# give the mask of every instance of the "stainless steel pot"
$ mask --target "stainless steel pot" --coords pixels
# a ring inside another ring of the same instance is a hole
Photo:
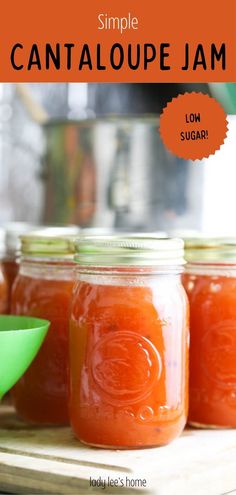
[[[51,121],[45,125],[46,141],[47,145],[44,163],[44,175],[46,190],[44,213],[44,220],[48,222],[64,222],[75,223],[84,227],[113,227],[127,229],[151,230],[194,226],[198,228],[201,215],[199,204],[192,204],[191,193],[194,187],[196,172],[191,163],[179,159],[168,153],[161,140],[158,128],[158,119],[155,115],[143,117],[133,117],[102,118],[72,122],[68,121]],[[197,186],[201,186],[201,170],[197,171]]]

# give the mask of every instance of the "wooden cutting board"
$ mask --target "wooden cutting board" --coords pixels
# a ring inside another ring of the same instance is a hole
[[[168,446],[160,448],[128,451],[112,451],[85,447],[74,439],[69,428],[40,429],[28,426],[16,419],[13,411],[10,407],[0,406],[0,490],[20,494],[43,494],[84,495],[92,493],[119,494],[186,495],[222,495],[229,492],[236,493],[236,430],[202,430],[186,429],[180,438]]]

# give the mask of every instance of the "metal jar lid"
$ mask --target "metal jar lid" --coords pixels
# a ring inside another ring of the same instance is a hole
[[[75,261],[82,265],[105,266],[128,266],[132,265],[141,266],[176,266],[184,264],[184,242],[180,239],[160,239],[144,233],[141,237],[139,233],[130,235],[97,236],[82,236],[76,240],[75,247],[76,250]]]
[[[10,222],[4,225],[5,233],[5,251],[6,255],[10,255],[14,256],[19,252],[20,248],[20,237],[30,231],[32,231],[36,228],[40,228],[38,226],[25,222]]]
[[[68,226],[66,227],[54,227],[42,228],[21,236],[21,254],[23,258],[46,259],[62,260],[65,259],[73,259],[75,251],[75,240],[79,233],[79,228],[75,226]]]
[[[232,237],[213,237],[203,238],[199,237],[197,238],[193,238],[185,239],[185,258],[187,262],[192,263],[206,263],[212,264],[216,263],[235,264],[236,262],[236,238]]]

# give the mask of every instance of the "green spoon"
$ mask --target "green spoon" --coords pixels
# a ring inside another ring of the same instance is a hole
[[[1,315],[0,318],[0,400],[7,391],[14,385],[27,369],[33,360],[41,346],[49,328],[50,322],[46,320],[31,317],[19,316],[9,316]]]

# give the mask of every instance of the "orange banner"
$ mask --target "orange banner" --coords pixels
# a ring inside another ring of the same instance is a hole
[[[213,0],[200,0],[193,2],[186,0],[160,2],[156,0],[115,0],[100,0],[84,2],[76,0],[65,2],[54,0],[22,0],[18,2],[4,2],[1,9],[0,54],[0,81],[5,82],[35,81],[40,82],[52,81],[57,82],[70,81],[95,82],[197,82],[236,81],[236,0],[219,1]]]

